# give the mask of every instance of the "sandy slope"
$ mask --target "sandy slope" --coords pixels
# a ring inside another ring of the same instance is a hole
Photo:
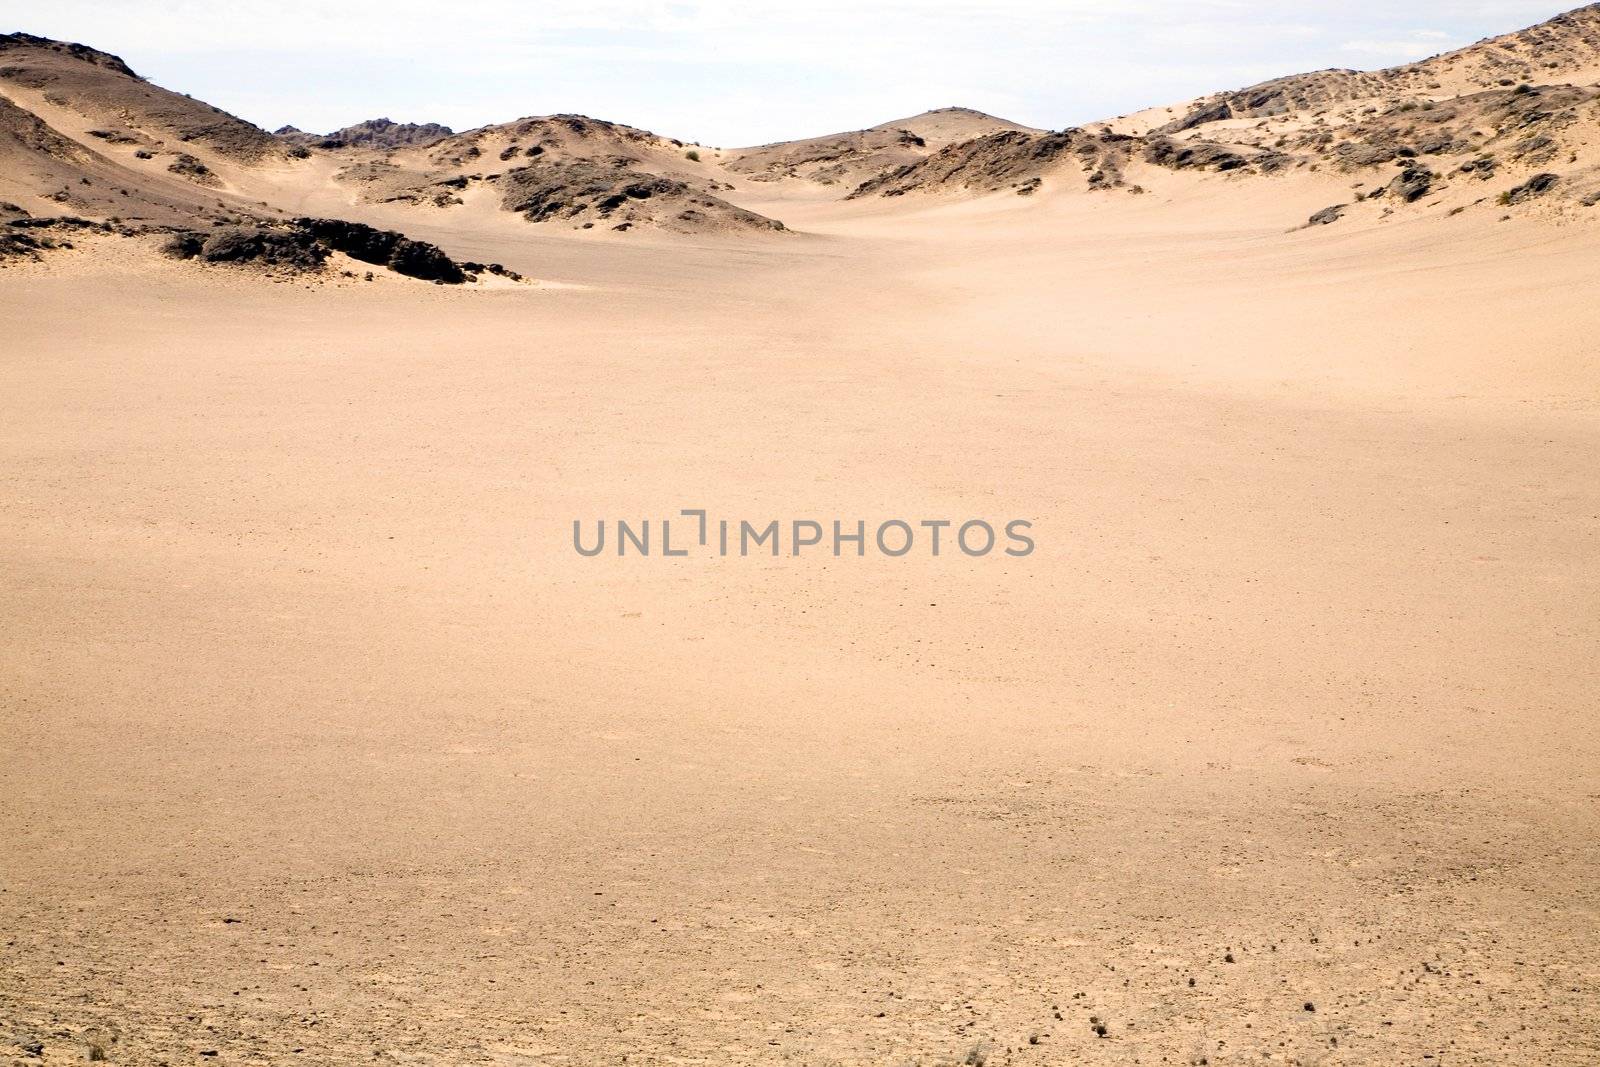
[[[1431,216],[1285,233],[1327,197],[1316,183],[1282,183],[1267,203],[1216,177],[1163,196],[778,204],[801,234],[763,241],[577,240],[475,214],[412,233],[560,284],[463,293],[407,282],[299,287],[148,259],[120,240],[12,268],[0,289],[0,597],[3,889],[0,1039],[42,1043],[46,1062],[77,1062],[97,1043],[113,1062],[522,1063],[1592,1063],[1596,1058],[1596,525],[1595,247],[1588,228]],[[579,559],[567,543],[572,518],[657,517],[697,505],[730,517],[1034,519],[1040,550],[1029,559]]]

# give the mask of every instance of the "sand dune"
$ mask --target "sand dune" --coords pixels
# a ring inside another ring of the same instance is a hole
[[[1600,738],[1596,733],[1600,370],[1587,144],[1595,116],[1589,10],[1347,91],[1298,89],[1262,112],[1034,131],[957,108],[793,144],[720,151],[577,115],[534,118],[436,138],[277,138],[140,81],[108,53],[13,36],[0,52],[0,221],[15,247],[0,267],[0,751],[1,1051],[17,1063],[109,1063],[1592,1064],[1600,1055],[1595,1016]],[[572,521],[679,518],[684,507],[744,519],[1029,519],[1033,555],[579,556]],[[423,245],[479,273],[477,286],[435,285],[399,270]],[[170,169],[182,153],[215,181]]]

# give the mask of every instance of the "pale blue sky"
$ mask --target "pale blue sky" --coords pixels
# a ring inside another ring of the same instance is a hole
[[[1039,127],[1058,128],[1285,74],[1333,66],[1372,68],[1415,59],[1546,19],[1573,4],[1521,0],[1278,2],[1263,0],[1134,0],[1117,4],[1079,0],[820,0],[549,3],[479,0],[456,12],[437,0],[388,2],[60,0],[10,0],[0,14],[0,27],[82,42],[115,53],[150,80],[206,100],[270,129],[288,123],[320,132],[381,114],[403,121],[439,121],[461,129],[533,114],[580,112],[714,145],[743,145],[858,128],[940,106],[963,104]]]

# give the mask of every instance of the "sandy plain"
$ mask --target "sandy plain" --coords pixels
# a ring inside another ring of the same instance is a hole
[[[1218,177],[1116,202],[1077,193],[892,204],[739,201],[802,231],[756,239],[578,238],[493,219],[405,227],[458,255],[495,256],[541,284],[466,292],[412,283],[277,285],[133,254],[114,238],[11,271],[0,289],[1,766],[0,1016],[49,1063],[81,1061],[96,1046],[113,1062],[1587,1064],[1600,1057],[1596,1017],[1600,452],[1595,243],[1585,227],[1428,217],[1314,232],[1290,229],[1330,196],[1313,180],[1239,197]],[[1032,557],[579,558],[571,520],[660,518],[690,506],[731,518],[1033,520]]]

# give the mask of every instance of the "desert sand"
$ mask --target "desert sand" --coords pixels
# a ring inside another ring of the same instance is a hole
[[[340,258],[316,275],[253,272],[158,256],[155,237],[92,232],[0,271],[0,883],[0,1056],[8,1062],[543,1064],[1589,1064],[1600,1060],[1600,732],[1600,546],[1599,232],[1578,206],[1450,211],[1525,180],[1533,165],[1484,186],[1456,177],[1412,211],[1359,202],[1334,226],[1303,225],[1370,174],[1162,171],[1130,155],[1123,192],[1051,177],[1019,197],[1008,164],[998,186],[844,198],[866,152],[918,147],[864,130],[822,174],[813,143],[707,156],[717,201],[785,227],[651,224],[624,229],[535,223],[469,188],[458,205],[373,200],[334,179],[347,148],[245,167],[206,150],[226,201],[391,226],[462,259],[503,262],[524,281],[441,287]],[[1032,556],[579,557],[571,522],[675,516],[685,507],[733,518],[1032,520]],[[629,168],[684,158],[657,138]],[[527,141],[491,130],[484,159]],[[21,85],[18,105],[63,110]]]

